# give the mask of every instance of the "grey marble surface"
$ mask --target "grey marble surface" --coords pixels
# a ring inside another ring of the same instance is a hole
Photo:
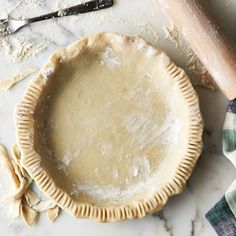
[[[106,236],[110,235],[135,236],[192,236],[207,236],[216,235],[204,216],[205,214],[224,193],[236,176],[235,170],[229,161],[222,155],[221,142],[221,131],[226,108],[228,102],[220,92],[213,92],[206,89],[196,87],[200,100],[200,104],[205,123],[204,142],[204,150],[188,183],[186,188],[182,194],[172,197],[161,212],[142,219],[109,224],[102,224],[86,220],[76,220],[63,212],[55,223],[48,222],[45,215],[41,216],[38,225],[29,229],[20,222],[13,224],[8,220],[5,214],[0,212],[0,235],[35,236],[43,235],[47,236],[74,235],[97,235]],[[53,50],[66,45],[85,35],[103,31],[113,31],[133,35],[138,34],[143,36],[157,46],[165,50],[175,61],[179,65],[184,67],[187,59],[171,44],[165,38],[164,26],[170,26],[171,24],[159,7],[155,0],[117,0],[114,8],[101,13],[94,13],[81,16],[49,21],[44,23],[31,25],[10,38],[11,42],[20,37],[27,41],[33,41],[47,45],[47,49],[38,55],[18,63],[11,63],[7,58],[4,49],[0,48],[0,79],[7,79],[17,71],[33,67],[40,68]],[[10,92],[0,91],[0,142],[10,148],[15,142],[13,115],[14,107],[19,99],[23,94],[28,82],[32,77],[14,87]],[[39,5],[32,1],[0,0],[0,14],[9,11],[11,16],[23,16],[27,17],[36,15],[67,5],[71,5],[80,1],[62,1],[42,0]],[[236,42],[236,1],[207,0],[213,13],[217,17],[229,36]],[[158,41],[155,32],[159,35]]]

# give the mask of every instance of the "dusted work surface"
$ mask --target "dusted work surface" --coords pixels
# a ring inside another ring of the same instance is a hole
[[[200,99],[201,107],[205,121],[204,143],[205,147],[200,159],[184,193],[171,199],[160,213],[138,220],[107,224],[101,224],[91,221],[74,219],[67,214],[63,212],[55,223],[48,222],[45,215],[41,215],[39,222],[35,227],[28,228],[21,222],[13,224],[8,220],[3,211],[0,211],[0,235],[65,235],[65,233],[72,235],[135,235],[164,235],[184,236],[189,235],[204,235],[208,236],[216,235],[204,216],[206,213],[224,193],[235,177],[235,171],[231,164],[223,157],[221,147],[221,130],[225,113],[227,101],[220,92],[213,92],[204,88],[196,87]],[[166,27],[171,29],[171,23],[167,20],[155,0],[142,1],[138,0],[117,0],[114,8],[100,13],[49,21],[44,23],[35,24],[21,31],[9,39],[14,46],[11,53],[6,43],[0,43],[1,47],[0,56],[1,60],[0,69],[1,80],[10,78],[18,71],[24,71],[30,68],[40,68],[53,50],[66,45],[85,35],[103,31],[114,31],[131,35],[140,34],[146,38],[155,45],[165,50],[175,61],[179,65],[187,68],[191,73],[191,69],[188,65],[188,59],[180,49],[176,49],[177,43],[165,38],[167,33]],[[13,116],[14,106],[23,94],[29,78],[8,91],[0,91],[0,142],[10,149],[15,143],[15,138],[13,122]],[[78,2],[78,1],[61,1],[37,0],[32,1],[21,0],[22,4],[16,4],[20,1],[0,1],[2,17],[9,11],[11,16],[33,16],[61,7]],[[232,1],[209,0],[210,7],[218,17],[223,26],[225,26],[230,37],[236,42],[236,35],[231,34],[235,29],[234,21],[236,13],[236,2]],[[21,47],[26,53],[22,53]],[[196,79],[192,78],[195,84]]]

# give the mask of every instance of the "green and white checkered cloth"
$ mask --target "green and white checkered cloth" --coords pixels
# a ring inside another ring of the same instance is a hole
[[[216,204],[206,215],[206,217],[210,223],[211,223],[218,235],[223,236],[236,236],[236,180],[235,180],[222,198]],[[233,164],[236,168],[236,98],[230,102],[227,112],[223,129],[223,137],[222,135],[223,143],[223,150],[224,154]]]

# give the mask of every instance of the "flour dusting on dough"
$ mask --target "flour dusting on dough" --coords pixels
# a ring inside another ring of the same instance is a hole
[[[114,169],[112,173],[112,177],[115,179],[118,179],[119,177],[119,170],[118,169]]]
[[[51,66],[44,68],[41,70],[41,73],[45,79],[48,79],[53,72],[54,72],[55,68]]]
[[[124,38],[120,35],[116,35],[118,36],[113,39],[111,39],[111,41],[116,43],[117,44],[123,44],[124,42]]]
[[[46,99],[50,93],[49,89],[45,95],[45,101],[35,112],[39,118],[35,120],[39,128],[37,132],[39,138],[47,130],[42,140],[36,144],[40,154],[44,155],[46,147],[54,152],[50,159],[52,166],[57,173],[58,177],[65,179],[61,187],[80,202],[90,202],[99,204],[124,203],[128,200],[138,199],[154,192],[168,180],[159,178],[161,166],[166,166],[166,162],[171,161],[174,155],[178,155],[185,147],[185,139],[180,149],[176,148],[180,144],[188,130],[183,122],[188,120],[189,113],[184,104],[183,98],[177,86],[171,77],[166,72],[166,57],[162,54],[158,54],[158,50],[151,49],[149,53],[153,57],[147,58],[145,52],[149,45],[142,39],[128,37],[124,40],[126,47],[124,53],[115,45],[105,42],[109,47],[104,47],[104,42],[95,50],[91,47],[91,54],[84,55],[85,64],[79,57],[74,59],[71,67],[60,65],[65,75],[73,71],[71,78],[71,83],[64,83],[67,78],[63,76],[58,77],[56,73],[51,77],[56,81],[54,85],[58,85],[61,89],[60,96],[52,93],[50,101]],[[73,164],[69,165],[70,161],[62,160],[69,147],[73,158]],[[50,62],[48,68],[44,68],[42,73],[47,77],[54,72]],[[76,158],[74,153],[81,149],[80,158]],[[174,171],[176,161],[169,169]],[[117,66],[114,71],[109,70],[112,66]],[[145,188],[149,185],[153,186],[150,190]],[[176,101],[172,105],[172,96]],[[76,68],[80,68],[78,74]],[[71,68],[75,65],[75,70]]]
[[[141,167],[137,166],[133,166],[132,169],[132,173],[133,177],[137,177],[139,174],[139,168]]]
[[[131,171],[130,175],[132,175],[129,177],[142,177],[142,179],[148,179],[148,178],[151,174],[151,164],[149,160],[147,155],[143,155],[145,156],[137,157],[136,159],[132,167],[131,166]]]
[[[141,191],[142,188],[148,185],[151,185],[152,180],[153,182],[151,171],[151,166],[150,162],[146,156],[137,157],[135,163],[130,167],[130,171],[129,176],[126,177],[125,182],[128,186],[125,188],[117,187],[110,185],[100,185],[95,183],[89,182],[74,181],[73,186],[73,190],[70,195],[78,196],[82,194],[88,195],[90,198],[102,200],[107,200],[112,201],[117,204],[121,203],[125,201],[134,195]],[[117,180],[120,176],[119,171],[117,168],[112,171],[112,178]],[[133,185],[129,185],[133,177],[139,180]]]
[[[108,47],[107,46],[101,56],[101,64],[108,67],[112,69],[113,68],[121,63],[119,59],[115,54],[112,48]]]
[[[109,155],[112,151],[113,147],[111,143],[105,143],[101,144],[101,151],[103,156]]]
[[[72,153],[69,151],[63,156],[62,161],[64,164],[64,165],[69,166],[70,162],[71,164],[72,158]]]
[[[99,168],[96,168],[94,172],[96,176],[99,176],[100,172]]]
[[[125,125],[129,133],[133,134],[133,143],[134,143],[142,149],[146,148],[148,145],[149,149],[152,145],[156,145],[156,140],[162,140],[162,143],[166,145],[172,143],[173,140],[177,140],[178,134],[179,136],[179,131],[181,126],[178,120],[179,119],[174,119],[170,116],[169,115],[161,125],[157,123],[156,122],[153,118],[153,112],[146,112],[145,114],[141,113],[131,114],[128,118],[125,123]]]
[[[111,201],[116,204],[120,204],[136,194],[140,192],[141,189],[148,186],[152,186],[153,178],[151,178],[150,171],[150,164],[148,160],[144,158],[140,161],[137,165],[141,165],[142,162],[145,165],[139,168],[142,168],[146,174],[146,176],[142,177],[142,181],[138,181],[137,183],[127,187],[127,188],[116,187],[112,185],[100,185],[90,182],[82,182],[78,181],[74,182],[73,187],[73,192],[70,194],[77,196],[84,194],[93,199],[98,199],[104,201]],[[127,178],[127,185],[129,182],[129,178]]]
[[[151,57],[155,55],[156,51],[157,50],[150,45],[147,45],[143,39],[141,38],[137,38],[135,42],[133,43],[134,47],[138,50],[142,50],[144,54],[145,52],[146,56],[150,58]]]

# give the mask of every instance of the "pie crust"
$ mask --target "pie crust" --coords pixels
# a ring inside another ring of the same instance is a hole
[[[198,98],[185,72],[174,64],[165,53],[155,48],[140,37],[129,37],[114,33],[100,33],[94,36],[87,37],[53,53],[49,60],[36,77],[29,85],[23,99],[17,107],[15,116],[17,141],[21,154],[21,164],[35,181],[39,188],[59,206],[78,218],[85,218],[96,219],[102,222],[139,218],[159,210],[163,207],[169,197],[182,191],[202,150],[202,135],[203,125]]]

